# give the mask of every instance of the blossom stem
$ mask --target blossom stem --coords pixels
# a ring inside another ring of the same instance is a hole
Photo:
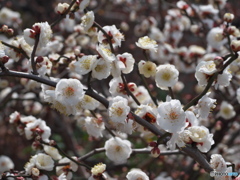
[[[36,67],[36,63],[34,59],[37,48],[39,42],[40,34],[37,34],[35,38],[35,42],[32,53],[31,54],[31,64],[33,71],[31,72],[35,75],[39,75],[38,74]]]
[[[174,99],[174,95],[173,91],[171,87],[168,87],[169,93],[172,99]]]

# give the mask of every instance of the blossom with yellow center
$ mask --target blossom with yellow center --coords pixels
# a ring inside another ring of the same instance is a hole
[[[145,50],[152,50],[157,51],[157,48],[158,46],[156,41],[151,39],[147,36],[146,36],[139,38],[137,43],[136,41],[136,45],[141,48]]]

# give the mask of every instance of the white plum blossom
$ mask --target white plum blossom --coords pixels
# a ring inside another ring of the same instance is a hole
[[[35,44],[35,40],[36,36],[39,36],[39,40],[38,45],[39,48],[44,47],[46,46],[52,36],[52,31],[50,25],[49,26],[48,22],[43,22],[39,23],[35,23],[32,27],[32,29],[27,28],[27,29],[24,30],[24,38],[27,43],[32,46]]]
[[[115,25],[111,25],[113,26],[104,26],[103,29],[108,35],[109,36],[111,37],[112,44],[115,46],[119,46],[120,48],[121,44],[121,41],[125,40],[124,39],[124,37],[122,33],[117,29]],[[101,31],[99,31],[98,34],[98,41],[103,44],[108,43],[107,38],[103,32]]]
[[[183,130],[185,128],[186,124],[186,117],[185,113],[182,108],[182,106],[179,100],[171,100],[168,102],[164,102],[158,105],[158,113],[157,120],[160,127],[166,131],[172,133],[179,132]]]
[[[192,141],[197,143],[197,148],[202,152],[208,152],[210,149],[212,147],[210,146],[214,144],[213,135],[214,134],[210,134],[208,129],[206,127],[202,126],[191,126],[193,127],[189,127],[188,129],[190,132],[190,137]]]
[[[164,90],[168,89],[168,87],[172,87],[176,84],[178,80],[179,72],[174,65],[168,64],[164,64],[166,65],[159,65],[156,70],[155,81],[156,81],[156,85],[160,88]]]
[[[10,114],[9,118],[9,122],[12,123],[18,123],[19,122],[21,117],[20,118],[20,113],[16,111],[14,112],[11,114]]]
[[[132,169],[126,176],[127,180],[149,180],[149,178],[146,174],[146,173],[139,169]]]
[[[197,106],[198,114],[201,118],[206,119],[208,117],[209,113],[212,109],[216,107],[216,99],[213,99],[209,97],[209,96],[211,92],[209,92],[205,94],[198,102]]]
[[[80,75],[84,75],[90,72],[92,69],[97,60],[97,56],[95,55],[86,55],[84,56],[83,56],[79,59],[71,64],[71,66],[73,66],[74,71],[80,74]]]
[[[95,16],[94,18],[94,13],[93,11],[89,11],[81,18],[81,22],[80,26],[82,26],[84,30],[84,31],[88,31],[92,26],[94,22]]]
[[[220,116],[225,119],[227,120],[233,118],[236,114],[236,113],[233,106],[227,102],[226,101],[222,101],[222,102],[220,106],[219,116]]]
[[[98,176],[98,175],[103,173],[106,169],[106,164],[100,163],[98,164],[96,164],[91,170],[92,175]]]
[[[187,127],[196,126],[199,124],[199,121],[196,116],[192,111],[185,111],[187,124]]]
[[[69,106],[67,105],[73,106],[75,105],[84,97],[83,86],[79,80],[75,79],[62,79],[57,83],[55,91],[56,99],[64,105]]]
[[[102,132],[105,128],[103,121],[101,119],[93,117],[89,117],[89,116],[85,118],[85,122],[84,125],[86,129],[88,134],[95,137],[95,138],[102,137]]]
[[[213,169],[218,172],[225,172],[227,170],[227,166],[225,161],[222,156],[223,155],[217,154],[212,154],[211,157],[210,164]]]
[[[110,75],[111,69],[111,64],[109,63],[110,62],[102,58],[98,59],[97,60],[94,64],[92,68],[92,77],[97,79],[100,80],[105,79]]]
[[[62,14],[68,9],[69,5],[68,3],[58,3],[58,4],[55,9],[55,12],[59,14]]]
[[[46,142],[49,142],[49,138],[51,134],[51,130],[46,124],[46,122],[40,119],[38,119],[32,122],[27,123],[25,129],[24,127],[25,135],[28,140],[34,138],[32,137],[36,136],[35,132],[36,134],[41,136],[42,140]]]
[[[121,69],[122,73],[127,74],[129,74],[133,69],[133,67],[135,60],[132,55],[132,54],[125,52],[127,53],[120,54],[116,56],[117,60],[123,64],[123,68]]]
[[[145,50],[150,50],[157,51],[157,48],[158,46],[156,41],[151,39],[147,36],[146,36],[139,38],[137,43],[136,41],[136,45],[140,48],[144,49]]]
[[[64,158],[58,161],[59,164],[64,163],[64,164],[68,163],[68,165],[62,166],[57,166],[56,169],[56,173],[59,177],[62,174],[66,175],[66,179],[68,180],[72,179],[72,172],[76,172],[78,168],[78,165],[77,164],[66,157],[64,157]],[[73,159],[77,161],[77,158],[76,157],[72,157]]]
[[[131,145],[130,141],[126,140],[122,140],[121,138],[117,137],[112,137],[112,138],[106,141],[104,147],[106,151],[105,152],[106,156],[111,160],[115,162],[117,164],[124,163],[130,156],[132,152]]]
[[[60,160],[62,157],[59,153],[58,149],[54,148],[56,147],[45,145],[43,145],[43,146],[45,153],[52,157],[54,160]]]
[[[215,86],[216,89],[219,85],[222,86],[226,87],[229,86],[230,82],[232,78],[232,75],[229,70],[229,67],[227,67],[223,72],[222,74],[218,74],[217,79]]]
[[[218,50],[222,47],[220,46],[223,46],[225,42],[226,44],[226,38],[225,40],[223,29],[219,27],[215,27],[213,28],[209,31],[207,35],[207,39],[208,45],[209,45],[213,48]]]
[[[85,94],[83,98],[76,106],[76,108],[80,110],[82,109],[95,110],[100,104],[99,102],[90,96],[89,96]]]
[[[15,24],[15,23],[19,23],[21,22],[20,13],[16,11],[14,11],[8,8],[3,6],[0,11],[0,22],[1,24],[5,24],[11,26]]]
[[[77,3],[81,3],[79,5],[80,11],[82,11],[90,4],[90,0],[77,0],[76,4]]]
[[[0,158],[0,174],[1,174],[6,171],[10,171],[9,170],[14,168],[14,164],[12,160],[7,156],[3,155],[1,155]]]
[[[148,78],[151,76],[155,76],[156,72],[156,64],[150,61],[147,61],[141,60],[138,64],[139,73],[143,75]]]
[[[117,58],[115,56],[111,51],[110,47],[106,45],[100,44],[96,46],[96,49],[102,58],[108,62],[108,63],[113,61]]]
[[[111,100],[109,102],[108,112],[109,116],[113,122],[121,123],[125,123],[124,122],[127,117],[127,116],[130,111],[130,106],[129,108],[127,99],[124,98],[120,96],[117,96],[115,97]]]
[[[125,86],[121,78],[119,77],[115,78],[113,78],[109,83],[109,92],[110,92],[112,96],[121,96],[127,98],[127,91],[125,90]],[[135,83],[130,82],[130,83],[127,84],[129,90],[133,93],[135,93],[137,89],[137,87]]]

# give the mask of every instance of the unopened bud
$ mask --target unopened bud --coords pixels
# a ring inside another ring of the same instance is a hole
[[[8,62],[9,58],[8,56],[2,56],[4,57],[0,58],[1,62],[4,64]]]
[[[41,56],[39,56],[36,58],[36,62],[39,63],[43,62],[44,60],[45,59]]]
[[[7,25],[3,25],[1,29],[2,29],[3,32],[7,32],[8,28],[8,26]]]
[[[231,45],[232,50],[235,52],[236,52],[240,51],[240,40],[232,40]]]
[[[59,14],[64,14],[67,9],[68,9],[69,5],[68,3],[58,3],[57,7],[55,8],[55,12],[57,12]]]
[[[224,18],[223,18],[225,22],[230,23],[233,21],[234,17],[234,15],[230,13],[225,13],[224,16]]]
[[[217,121],[215,125],[215,129],[218,131],[222,129],[222,122],[221,121]]]
[[[32,170],[31,171],[34,176],[39,176],[40,172],[37,168],[32,168]]]
[[[195,34],[199,33],[200,29],[198,25],[193,25],[190,27],[190,31]]]
[[[14,30],[10,28],[10,29],[7,30],[7,34],[10,36],[12,36],[14,34]]]

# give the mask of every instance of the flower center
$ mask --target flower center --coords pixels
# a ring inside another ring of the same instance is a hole
[[[171,76],[170,72],[164,72],[162,75],[162,79],[166,81],[169,81],[171,77]]]
[[[178,114],[174,111],[171,111],[169,114],[170,119],[173,120],[177,119],[178,118]]]
[[[72,87],[69,86],[65,88],[64,91],[64,95],[68,97],[73,96],[75,91]]]

